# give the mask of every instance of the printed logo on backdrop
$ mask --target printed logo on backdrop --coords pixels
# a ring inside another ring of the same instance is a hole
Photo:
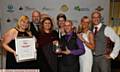
[[[49,11],[53,11],[54,9],[55,8],[51,8],[44,6],[43,6],[42,10]]]
[[[19,20],[16,18],[7,18],[6,21],[8,23],[12,22],[10,21],[16,22]]]
[[[90,9],[88,8],[82,8],[78,5],[74,7],[74,10],[79,11],[90,11]]]
[[[61,11],[66,12],[70,9],[69,8],[66,4],[63,4],[60,8]]]
[[[28,6],[25,6],[25,10],[30,11],[34,10],[36,9]],[[23,9],[22,5],[21,8]]]
[[[7,12],[11,13],[15,11],[15,9],[13,5],[11,4],[10,3],[7,7]]]
[[[98,11],[103,11],[105,9],[100,6],[99,6],[96,8],[94,9]]]

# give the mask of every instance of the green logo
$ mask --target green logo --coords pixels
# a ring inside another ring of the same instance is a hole
[[[78,5],[74,7],[74,10],[79,11],[90,11],[89,8],[82,8]]]

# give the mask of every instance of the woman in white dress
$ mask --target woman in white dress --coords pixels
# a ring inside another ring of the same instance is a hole
[[[81,28],[81,32],[77,34],[80,40],[82,40],[84,44],[85,48],[85,54],[84,54],[79,57],[80,63],[80,72],[91,72],[92,70],[93,59],[92,50],[94,50],[94,44],[95,46],[94,42],[94,38],[93,34],[89,29],[90,19],[86,16],[84,16],[81,20],[81,25],[80,23]]]

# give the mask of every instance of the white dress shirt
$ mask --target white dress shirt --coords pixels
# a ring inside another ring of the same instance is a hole
[[[37,25],[41,26],[38,24],[33,23],[34,26],[37,31],[39,31]]]
[[[111,27],[107,26],[104,31],[104,34],[105,36],[110,38],[112,42],[113,41],[115,43],[114,47],[111,53],[110,52],[110,56],[113,60],[114,59],[118,56],[120,48],[120,38],[119,37]],[[102,23],[99,24],[94,27],[98,27],[97,31],[98,30],[99,31],[102,25]],[[96,29],[93,29],[93,33],[95,30]]]

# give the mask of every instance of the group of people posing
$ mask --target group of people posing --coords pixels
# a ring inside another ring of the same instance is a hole
[[[74,29],[74,25],[72,21],[67,19],[65,15],[61,13],[56,17],[58,29],[54,29],[54,23],[50,16],[43,14],[36,10],[32,12],[32,21],[30,22],[28,16],[21,16],[18,20],[16,27],[12,28],[6,32],[3,36],[2,41],[2,45],[3,47],[6,51],[6,69],[40,69],[40,72],[111,72],[111,59],[115,59],[118,56],[120,48],[120,41],[119,37],[112,29],[112,28],[106,25],[101,23],[101,13],[97,11],[93,12],[91,15],[91,19],[87,16],[83,16],[80,21],[79,27],[77,33]],[[36,43],[37,59],[35,60],[17,63],[15,57],[16,57],[15,38],[20,37],[25,37],[33,37],[33,35],[36,39]],[[115,44],[111,47],[109,43],[111,42]],[[59,44],[59,48],[60,49],[56,50],[57,48],[53,46],[58,46]],[[91,23],[91,28],[90,26]]]

